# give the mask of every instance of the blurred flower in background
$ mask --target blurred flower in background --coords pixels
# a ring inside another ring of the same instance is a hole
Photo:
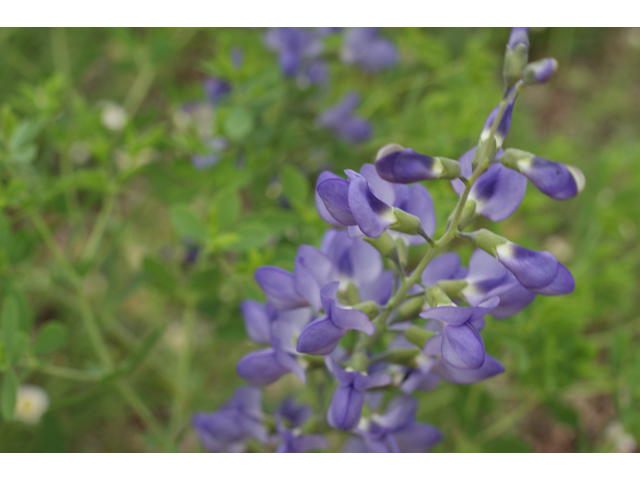
[[[317,118],[317,123],[319,126],[331,129],[337,136],[353,143],[360,143],[366,141],[372,135],[372,128],[368,121],[360,117],[354,115],[353,112],[360,101],[360,95],[354,92],[345,95],[338,103],[321,113]]]
[[[394,44],[390,41],[379,36],[378,29],[374,27],[363,27],[361,28],[350,28],[346,30],[341,55],[341,60],[347,64],[354,64],[369,72],[374,73],[393,66],[398,62],[398,52]]]
[[[31,425],[37,424],[49,406],[49,396],[41,387],[34,385],[21,385],[18,389],[15,411],[15,419]]]

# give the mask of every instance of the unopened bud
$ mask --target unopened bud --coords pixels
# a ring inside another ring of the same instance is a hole
[[[434,332],[429,331],[415,325],[413,325],[403,333],[405,338],[412,343],[422,350],[424,346],[429,339],[435,335]]]
[[[460,166],[457,161],[445,158],[431,156],[420,154],[409,148],[400,149],[401,145],[393,144],[382,148],[378,153],[376,161],[376,169],[380,177],[389,182],[406,184],[425,180],[440,179],[451,179],[459,177],[461,172]]]
[[[393,230],[408,234],[413,235],[419,234],[423,229],[421,222],[419,218],[402,210],[398,208],[394,208],[393,211],[394,214],[397,219],[397,222],[388,227]]]
[[[549,80],[555,73],[558,67],[558,62],[553,58],[546,58],[529,64],[522,70],[522,78],[526,84],[543,83]]]
[[[497,258],[496,248],[500,245],[508,243],[507,239],[498,235],[497,235],[486,229],[480,229],[480,230],[460,235],[471,240],[472,240],[475,245],[493,256]]]
[[[454,305],[454,304],[444,291],[440,287],[436,286],[430,286],[426,291],[426,298],[429,305],[432,308],[439,306],[450,305]]]
[[[359,303],[352,306],[352,308],[361,311],[367,315],[371,321],[379,314],[380,308],[378,304],[374,301],[369,301]]]
[[[413,298],[403,303],[396,310],[391,323],[396,323],[404,321],[416,319],[419,313],[425,309],[425,299],[424,295],[419,297]]]

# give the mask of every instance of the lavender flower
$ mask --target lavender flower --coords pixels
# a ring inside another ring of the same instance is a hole
[[[553,58],[545,58],[529,64],[522,70],[522,77],[525,82],[530,84],[535,83],[543,83],[549,80],[555,73],[558,67],[558,62]]]
[[[342,97],[340,101],[320,114],[317,118],[317,123],[319,126],[331,129],[338,137],[353,143],[360,143],[366,141],[371,135],[371,126],[366,120],[353,114],[354,111],[360,100],[359,94],[352,92]]]
[[[220,161],[222,152],[226,149],[228,145],[227,140],[221,137],[215,137],[207,142],[208,152],[203,154],[194,154],[191,159],[192,163],[197,170],[204,170],[210,168],[215,165]]]
[[[500,160],[502,164],[522,174],[529,180],[543,193],[557,200],[563,200],[571,198],[581,192],[585,184],[585,179],[581,170],[574,166],[550,161],[525,151],[514,149],[507,149]]]
[[[353,308],[339,305],[336,298],[339,282],[332,282],[322,288],[321,295],[325,315],[310,323],[300,334],[297,345],[297,352],[315,355],[326,355],[332,352],[342,337],[352,329],[359,330],[371,336],[376,329],[364,312]]]
[[[208,102],[212,105],[217,105],[220,101],[231,93],[232,89],[231,84],[228,82],[219,78],[211,76],[206,78],[203,82],[203,88]]]
[[[192,424],[205,448],[211,452],[230,451],[235,452],[242,451],[246,442],[249,438],[254,437],[264,443],[267,439],[267,430],[262,424],[261,393],[259,389],[248,387],[241,387],[236,390],[232,399],[216,412],[210,413],[199,412],[193,415]]]
[[[297,77],[304,82],[307,81],[312,84],[324,83],[326,76],[326,72],[318,59],[323,49],[321,35],[306,29],[294,27],[280,27],[269,29],[265,37],[265,42],[269,48],[279,54],[279,64],[285,76],[290,77]]]
[[[380,177],[389,182],[406,184],[426,180],[445,178],[456,178],[460,176],[461,172],[460,165],[455,161],[447,159],[443,159],[420,154],[411,149],[402,147],[396,144],[392,144],[384,147],[378,152],[376,160],[376,169]]]
[[[409,396],[401,396],[395,398],[390,402],[384,415],[374,415],[355,432],[362,436],[367,451],[373,453],[420,453],[427,452],[443,439],[443,435],[441,431],[432,425],[414,422],[417,409],[417,401]]]
[[[346,371],[339,366],[332,358],[327,356],[325,359],[325,363],[329,371],[337,378],[339,385],[334,393],[327,415],[327,421],[331,427],[343,430],[350,430],[357,426],[360,418],[365,396],[364,391],[371,388],[384,386],[392,382],[391,376],[385,373],[380,373],[368,376],[356,371]]]
[[[393,43],[379,36],[378,29],[373,27],[365,27],[363,28],[350,28],[346,30],[341,56],[342,61],[347,64],[355,64],[372,73],[388,68],[396,64],[398,60],[398,55],[397,50]]]

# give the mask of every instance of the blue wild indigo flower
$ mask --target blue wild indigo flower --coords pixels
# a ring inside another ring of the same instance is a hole
[[[394,66],[398,61],[398,51],[392,42],[380,36],[377,28],[373,27],[346,28],[341,55],[341,60],[347,64],[354,64],[369,72],[374,73]]]
[[[318,116],[316,121],[318,126],[331,129],[338,137],[353,143],[360,143],[365,141],[370,138],[372,131],[371,125],[364,119],[353,114],[354,111],[360,101],[360,97],[356,92],[352,92],[345,95],[338,103],[324,111]]]
[[[330,378],[335,388],[329,407],[319,413],[288,398],[271,415],[262,415],[256,388],[244,386],[219,412],[194,414],[193,425],[205,448],[214,451],[240,451],[256,440],[278,452],[294,453],[326,449],[342,430],[347,452],[428,452],[444,437],[433,425],[416,422],[417,400],[411,396],[414,392],[435,390],[441,383],[472,384],[503,374],[505,367],[486,351],[482,333],[491,327],[489,316],[502,321],[525,309],[538,295],[566,295],[576,288],[572,273],[549,252],[530,250],[484,229],[468,232],[463,231],[480,215],[499,222],[512,216],[524,198],[528,180],[552,199],[563,200],[577,195],[584,188],[584,177],[577,167],[553,162],[520,150],[502,148],[510,129],[515,99],[526,85],[547,81],[558,67],[552,58],[528,64],[528,28],[514,28],[507,44],[504,63],[505,95],[484,123],[477,146],[456,160],[426,155],[393,143],[379,150],[375,164],[364,164],[359,172],[346,168],[346,179],[326,171],[318,176],[314,198],[319,216],[330,225],[319,246],[300,245],[291,271],[273,266],[258,267],[254,277],[267,301],[244,300],[240,307],[248,337],[262,348],[245,355],[237,364],[238,375],[253,385],[266,386],[290,373],[322,390]],[[281,67],[292,76],[310,72],[318,50],[316,39],[328,33],[301,29],[273,29],[269,34],[271,45],[279,52]],[[346,32],[352,62],[374,71],[392,63],[396,50],[373,29],[353,29]],[[352,95],[321,115],[318,122],[351,142],[370,136],[370,126],[352,114],[359,98]],[[444,235],[435,241],[436,217],[433,199],[421,182],[448,179],[461,199],[449,219]],[[466,267],[456,253],[446,250],[454,238],[471,241],[476,247]],[[428,242],[430,247],[419,261],[408,262],[408,247]]]

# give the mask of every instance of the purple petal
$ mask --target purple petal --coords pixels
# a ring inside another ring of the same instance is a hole
[[[376,373],[378,374],[368,375],[356,374],[355,380],[353,385],[356,390],[361,391],[372,388],[385,386],[391,383],[392,379],[391,375],[384,373]]]
[[[426,180],[439,178],[443,172],[443,168],[440,162],[433,157],[420,154],[409,148],[402,150],[393,152],[377,160],[375,166],[380,176],[385,180],[389,182],[405,184]]]
[[[511,242],[507,242],[496,247],[497,258],[516,278],[526,289],[546,287],[556,278],[558,270],[558,261],[551,253],[544,251],[540,252],[527,249]]]
[[[350,430],[356,427],[360,419],[362,409],[364,402],[364,393],[357,391],[350,387],[338,386],[333,396],[332,401],[327,414],[327,420],[330,426],[342,430]]]
[[[309,324],[301,333],[298,339],[297,346],[297,352],[315,355],[327,355],[333,351],[341,339],[349,330],[337,326],[329,317],[323,316]]]
[[[571,198],[575,196],[579,193],[581,184],[584,184],[584,177],[581,171],[573,166],[573,172],[565,165],[561,163],[555,162],[539,157],[534,157],[530,162],[519,162],[520,171],[527,178],[543,193],[557,200],[563,200]]]
[[[467,322],[471,317],[474,311],[474,307],[461,307],[453,305],[451,306],[441,306],[430,308],[420,313],[420,317],[427,319],[434,319],[452,326],[460,326]]]
[[[418,407],[418,403],[416,399],[407,395],[402,395],[394,398],[390,401],[385,413],[376,419],[376,423],[389,431],[398,431],[406,428],[413,423],[416,413]]]
[[[511,123],[513,108],[517,95],[508,104],[505,110],[502,118],[496,130],[495,136],[497,143],[497,147],[500,148],[509,132]],[[500,107],[498,104],[494,109],[486,120],[485,125],[481,134],[481,139],[485,140],[489,137],[490,131],[497,117]],[[508,94],[509,95],[513,92],[514,86]]]
[[[444,332],[442,346],[442,357],[445,362],[451,366],[462,369],[478,369],[483,365],[485,358],[485,353],[484,344],[481,336],[474,327],[467,323],[461,326],[454,327],[448,326],[444,328]]]
[[[341,307],[334,303],[331,309],[331,319],[336,326],[343,329],[352,329],[364,332],[368,335],[372,335],[375,331],[375,326],[364,312],[351,308],[347,308]]]
[[[439,375],[444,379],[452,383],[463,384],[469,384],[476,383],[500,374],[504,372],[504,367],[500,362],[490,355],[486,354],[484,364],[478,369],[473,370],[465,369],[458,369],[450,366],[443,362],[435,366],[433,371]]]
[[[350,386],[353,382],[355,378],[356,374],[355,372],[348,372],[338,365],[335,361],[331,356],[325,356],[324,360],[328,370],[335,376],[341,386]]]
[[[304,368],[300,365],[294,356],[290,354],[283,351],[276,351],[276,358],[279,364],[295,375],[304,383],[306,383],[306,376]]]
[[[433,200],[428,190],[423,185],[417,184],[409,187],[409,197],[406,203],[397,206],[401,209],[419,218],[426,235],[433,236],[436,226],[436,215]],[[424,239],[416,235],[423,243]],[[412,242],[411,244],[417,244]]]
[[[385,271],[380,273],[377,277],[369,277],[374,279],[367,282],[362,281],[359,288],[360,296],[362,301],[374,301],[383,306],[390,298],[393,288],[394,277],[392,271]]]
[[[529,41],[528,37],[529,27],[513,27],[511,30],[510,35],[507,46],[512,49],[521,44],[525,46],[528,51],[529,47]]]
[[[359,173],[364,177],[367,182],[369,187],[374,195],[383,202],[389,205],[396,205],[396,190],[394,185],[384,180],[379,176],[375,166],[373,164],[367,163],[362,166]]]
[[[317,312],[321,306],[320,299],[320,288],[329,282],[332,276],[333,266],[331,262],[324,254],[314,247],[307,245],[302,245],[298,250],[295,264],[294,273],[297,291],[307,300]]]
[[[244,356],[238,363],[236,368],[238,375],[252,383],[261,386],[271,384],[290,371],[279,364],[276,358],[276,353],[274,349],[269,348],[252,352]]]
[[[320,196],[318,192],[318,186],[326,180],[332,179],[343,180],[338,176],[331,172],[325,171],[320,174],[318,178],[316,183],[315,196],[315,202],[318,213],[321,218],[326,222],[332,225],[337,226],[343,226],[343,224],[339,222],[330,214]]]
[[[469,199],[476,201],[476,212],[495,222],[504,220],[510,216],[520,205],[526,192],[527,181],[525,177],[517,172],[501,165],[498,163],[490,166],[488,170],[481,175],[474,184],[470,192]]]
[[[278,267],[268,266],[257,268],[255,275],[255,279],[264,292],[270,302],[278,309],[284,310],[306,306],[307,301],[296,291],[294,275],[287,271]]]
[[[338,178],[333,179],[329,179],[319,183],[316,190],[330,215],[342,226],[352,225],[356,225],[356,220],[351,210],[349,202],[350,183],[345,180]]]
[[[352,214],[357,224],[364,234],[372,238],[377,238],[391,225],[396,222],[392,207],[383,202],[372,193],[365,178],[353,171],[347,170],[347,174],[351,180],[349,184],[348,193],[348,204]]]
[[[442,432],[437,428],[431,425],[419,423],[410,426],[394,434],[394,436],[400,450],[405,453],[422,453],[430,451],[437,443],[443,440],[444,436]]]
[[[573,292],[575,288],[575,281],[572,275],[566,267],[560,263],[558,265],[558,271],[554,280],[549,284],[544,287],[538,288],[531,288],[530,291],[536,294],[551,296],[568,294]]]
[[[239,305],[242,313],[245,325],[245,328],[250,339],[256,343],[263,344],[270,344],[270,318],[264,305],[258,302],[250,300],[245,300]]]
[[[441,255],[432,260],[421,275],[422,283],[427,287],[435,285],[438,281],[443,280],[453,279],[458,272],[460,268],[461,261],[459,256],[453,252],[449,252]]]
[[[536,295],[524,287],[514,279],[512,281],[493,289],[487,293],[487,297],[497,295],[500,300],[499,305],[490,314],[496,318],[504,319],[515,315],[527,306],[534,300]]]
[[[307,435],[296,437],[293,442],[294,446],[293,452],[297,453],[303,453],[307,452],[311,450],[319,450],[324,449],[329,447],[329,442],[324,436],[320,435]]]

